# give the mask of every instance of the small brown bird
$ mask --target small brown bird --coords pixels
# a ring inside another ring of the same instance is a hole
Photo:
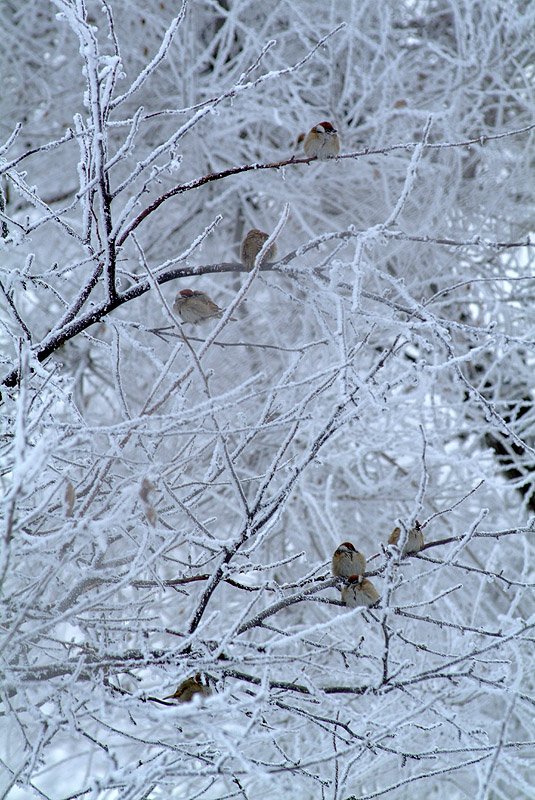
[[[420,551],[424,544],[424,537],[418,521],[415,521],[415,526],[408,531],[406,541],[402,553],[404,555],[416,553]],[[388,544],[392,544],[397,546],[401,539],[401,530],[399,527],[395,527],[388,539]]]
[[[183,322],[195,324],[214,318],[220,318],[224,311],[203,292],[198,290],[184,289],[177,293],[173,307],[174,311],[180,316]]]
[[[329,121],[323,121],[312,128],[304,139],[303,144],[305,154],[308,158],[316,156],[320,159],[324,159],[332,156],[337,156],[340,150],[340,140],[337,131]]]
[[[173,699],[181,703],[190,702],[196,694],[202,697],[207,697],[211,695],[211,691],[208,685],[203,683],[201,674],[197,673],[196,675],[185,680],[178,686],[174,693],[162,699],[165,700]]]
[[[241,247],[241,261],[250,271],[253,267],[257,256],[269,236],[268,234],[258,229],[252,228],[246,235],[243,240]],[[276,258],[277,248],[275,241],[264,255],[262,263],[265,261],[272,261]]]
[[[380,595],[370,580],[357,575],[352,575],[347,579],[347,583],[342,587],[341,594],[341,599],[346,606],[354,608],[364,606],[368,607],[373,605],[380,600]]]
[[[366,566],[366,558],[361,552],[356,550],[354,546],[351,542],[343,542],[335,551],[333,555],[331,569],[333,576],[347,578],[353,575],[361,575],[365,572]]]

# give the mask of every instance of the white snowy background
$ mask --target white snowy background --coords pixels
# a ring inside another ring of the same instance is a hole
[[[423,798],[430,800],[533,800],[534,714],[535,313],[531,155],[533,151],[533,4],[492,0],[383,1],[255,0],[5,0],[1,5],[0,224],[1,476],[0,797],[9,800],[271,799],[348,800]],[[363,551],[382,602],[372,610],[346,609],[330,573],[331,552],[346,539]],[[182,288],[204,289],[228,314],[203,326],[181,325],[171,306]],[[332,120],[343,140],[340,159],[307,163],[295,139],[321,120]],[[277,240],[278,258],[248,271],[239,262],[239,242],[250,227],[262,228]],[[420,520],[427,548],[407,558],[385,543],[394,525],[409,526]],[[160,701],[196,672],[211,684],[211,697],[181,705]]]

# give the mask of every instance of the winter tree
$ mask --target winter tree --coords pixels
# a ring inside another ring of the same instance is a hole
[[[534,4],[485,0],[299,2],[247,0],[101,0],[4,1],[0,7],[3,69],[0,160],[2,420],[0,797],[10,800],[268,799],[355,800],[406,798],[501,800],[533,798],[535,441],[532,203],[529,172],[532,132]],[[330,573],[333,551],[349,541],[367,557],[365,575],[381,597],[370,607],[343,605],[351,583]],[[305,158],[301,134],[328,120],[342,139],[339,157]],[[205,292],[218,307],[202,322],[183,321],[177,296],[185,290]],[[251,267],[240,260],[240,243],[252,227],[268,234]],[[424,547],[406,554],[407,541],[422,531]]]

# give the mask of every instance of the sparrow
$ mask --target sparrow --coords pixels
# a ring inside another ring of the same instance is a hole
[[[347,579],[347,583],[342,587],[341,594],[342,602],[347,606],[353,608],[363,606],[367,607],[373,605],[380,599],[380,595],[370,580],[357,575],[352,575]]]
[[[173,309],[181,318],[183,322],[195,324],[214,318],[220,318],[224,311],[203,292],[198,290],[184,289],[178,293],[174,302]]]
[[[335,551],[332,558],[332,565],[331,570],[333,576],[347,578],[354,575],[362,575],[366,568],[366,559],[362,553],[356,550],[351,542],[343,542]]]
[[[340,140],[337,131],[330,122],[325,121],[318,124],[311,129],[304,139],[303,144],[305,154],[308,158],[316,156],[320,159],[324,159],[329,157],[338,155],[340,148]]]
[[[254,228],[247,233],[242,242],[241,249],[241,261],[249,270],[253,268],[257,256],[265,242],[268,238],[268,234],[258,229]],[[263,261],[272,261],[276,258],[277,248],[276,243],[273,243],[264,255]]]
[[[407,538],[402,553],[404,555],[416,553],[420,551],[424,544],[424,537],[418,521],[415,521],[415,526],[408,531]],[[388,539],[388,544],[398,545],[401,538],[401,530],[399,527],[395,527]]]
[[[196,694],[205,697],[212,695],[208,685],[202,682],[202,677],[200,673],[197,673],[196,675],[185,680],[178,686],[174,693],[162,699],[165,700],[174,699],[181,703],[190,702]]]

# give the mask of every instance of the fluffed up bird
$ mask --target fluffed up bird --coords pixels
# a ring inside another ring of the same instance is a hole
[[[202,291],[187,289],[180,290],[175,299],[173,307],[174,311],[180,316],[183,322],[195,324],[214,318],[220,318],[224,311]]]
[[[332,558],[331,572],[333,576],[347,578],[354,575],[361,575],[365,572],[366,566],[366,558],[361,552],[355,549],[354,545],[350,542],[343,542],[335,551]]]
[[[204,683],[201,674],[197,673],[196,675],[185,680],[178,686],[174,693],[162,699],[167,700],[173,699],[181,703],[190,702],[196,694],[202,697],[207,697],[211,695],[211,691],[208,685]]]
[[[312,157],[316,156],[320,159],[324,159],[332,156],[337,156],[340,150],[340,140],[337,131],[329,121],[323,121],[313,127],[306,136],[303,143],[304,150],[306,157]]]
[[[258,229],[252,228],[246,235],[243,240],[241,247],[241,261],[250,271],[253,267],[257,256],[269,236],[268,234]],[[263,261],[272,261],[276,258],[277,248],[275,241],[268,249],[264,256]]]
[[[342,601],[346,606],[354,608],[357,607],[368,607],[373,605],[380,599],[380,595],[371,581],[361,576],[353,575],[347,579],[347,583],[342,587],[341,594]]]
[[[406,541],[402,553],[404,555],[418,553],[424,545],[424,537],[418,521],[415,521],[415,526],[408,531]],[[398,545],[402,537],[400,527],[395,527],[388,539],[388,544]]]

